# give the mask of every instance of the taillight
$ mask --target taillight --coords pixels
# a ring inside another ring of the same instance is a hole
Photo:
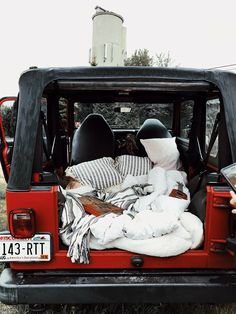
[[[9,212],[9,227],[11,235],[16,238],[30,238],[34,236],[35,232],[35,218],[34,211],[30,208],[18,208],[20,209],[15,209]]]

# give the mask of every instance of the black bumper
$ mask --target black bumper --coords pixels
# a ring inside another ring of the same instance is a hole
[[[236,302],[236,271],[157,271],[82,271],[57,271],[35,272],[26,272],[14,271],[10,269],[5,269],[2,273],[0,279],[0,301],[7,304],[57,304],[122,303],[158,303],[162,302],[167,303],[232,303]]]

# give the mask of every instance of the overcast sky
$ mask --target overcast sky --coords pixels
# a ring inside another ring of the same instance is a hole
[[[1,40],[0,63],[0,97],[18,94],[18,80],[21,72],[32,66],[44,67],[59,66],[71,66],[88,65],[88,55],[92,40],[92,16],[95,12],[94,6],[98,5],[106,9],[122,15],[124,19],[124,24],[127,28],[127,51],[129,57],[135,49],[146,48],[153,54],[161,52],[169,52],[175,64],[184,67],[194,67],[207,68],[236,63],[236,0],[231,0],[177,0],[148,0],[144,1],[134,0],[0,0],[0,36]]]

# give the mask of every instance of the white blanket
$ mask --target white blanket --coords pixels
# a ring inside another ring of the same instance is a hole
[[[171,170],[167,171],[159,167],[154,167],[147,176],[135,177],[128,175],[121,186],[122,193],[117,191],[117,185],[113,194],[110,187],[108,193],[98,193],[103,196],[103,200],[110,201],[115,205],[117,200],[121,203],[127,204],[126,197],[129,197],[131,189],[134,193],[131,204],[127,207],[127,205],[122,215],[118,215],[111,213],[93,220],[89,227],[92,236],[90,238],[90,248],[97,249],[115,248],[122,249],[141,254],[164,257],[177,255],[200,246],[203,240],[203,225],[199,218],[186,211],[190,201],[189,191],[185,186],[185,178],[184,174],[176,170]],[[173,188],[178,188],[179,183],[183,185],[183,190],[187,196],[187,200],[170,197],[169,194]],[[91,189],[82,187],[75,190],[76,195],[82,195]],[[77,256],[74,252],[78,248],[70,246],[70,256]],[[73,238],[75,243],[80,243],[80,241],[75,241],[75,235]],[[124,196],[125,202],[120,202]],[[73,193],[72,189],[69,193]]]
[[[90,240],[90,248],[92,249],[101,250],[111,248],[116,248],[133,252],[138,254],[142,254],[159,257],[166,257],[175,256],[183,253],[190,249],[195,249],[199,247],[202,243],[203,239],[203,226],[201,222],[197,217],[190,213],[186,212],[181,215],[181,216],[178,222],[178,226],[173,231],[168,234],[159,237],[147,239],[139,240],[134,240],[124,237],[119,238],[104,245],[99,242],[98,239],[93,236]],[[185,227],[187,222],[187,228]]]

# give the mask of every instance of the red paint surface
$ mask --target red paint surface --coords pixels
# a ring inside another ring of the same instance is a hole
[[[50,262],[34,263],[12,263],[11,267],[15,269],[79,269],[130,268],[134,268],[131,263],[131,257],[139,255],[134,253],[118,250],[90,251],[91,262],[87,265],[74,263],[66,256],[67,251],[59,249],[58,224],[57,187],[52,187],[51,191],[7,192],[7,208],[8,212],[14,208],[25,207],[29,207],[34,209],[36,214],[36,232],[42,232],[51,233],[53,250],[52,255],[52,259]],[[208,187],[207,204],[207,212],[205,226],[205,238],[204,245],[201,249],[195,250],[190,250],[183,254],[174,257],[164,258],[147,256],[143,256],[144,263],[143,268],[221,268],[228,269],[236,266],[235,257],[227,251],[215,250],[216,245],[223,249],[226,238],[229,237],[229,218],[230,208],[222,208],[222,204],[227,204],[230,196],[228,192],[215,192],[213,187]]]

